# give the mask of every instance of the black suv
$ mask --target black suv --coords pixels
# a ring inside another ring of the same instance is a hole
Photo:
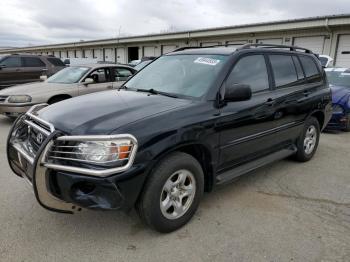
[[[161,232],[169,232],[177,229],[187,223],[195,213],[204,191],[211,191],[215,186],[227,183],[239,176],[277,160],[292,156],[299,161],[309,161],[317,149],[321,131],[332,116],[331,93],[323,70],[316,56],[309,51],[301,48],[285,46],[246,45],[236,50],[222,47],[181,49],[157,59],[135,75],[119,89],[75,98],[49,106],[43,105],[36,106],[16,121],[9,135],[7,150],[8,159],[13,172],[29,181],[33,186],[37,201],[47,209],[60,212],[73,213],[85,208],[111,210],[122,209],[127,210],[136,207],[142,219],[151,227]]]
[[[65,67],[65,65],[60,59],[53,56],[30,55],[24,54],[16,54],[12,55],[8,55],[0,58],[0,89],[12,85],[25,83],[39,81],[42,75],[50,76],[57,72]]]

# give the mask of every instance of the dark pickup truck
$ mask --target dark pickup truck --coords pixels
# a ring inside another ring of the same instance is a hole
[[[49,210],[68,213],[78,212],[83,208],[113,210],[119,209],[126,210],[136,207],[142,219],[151,227],[160,232],[170,232],[186,224],[195,213],[203,193],[211,191],[215,186],[225,184],[244,174],[277,160],[292,156],[298,161],[309,161],[317,150],[321,130],[327,125],[332,113],[331,93],[324,71],[316,56],[310,51],[299,47],[249,44],[237,49],[226,47],[196,48],[182,48],[159,58],[136,74],[119,89],[70,99],[50,106],[37,105],[15,122],[9,134],[7,150],[8,160],[13,172],[31,183],[38,202]]]

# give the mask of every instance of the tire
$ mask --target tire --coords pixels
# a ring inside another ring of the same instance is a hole
[[[311,160],[315,153],[317,149],[319,143],[320,133],[320,127],[319,123],[317,119],[313,117],[310,117],[305,123],[303,130],[297,142],[297,152],[295,156],[296,160],[300,162],[305,162]]]
[[[188,154],[180,152],[176,152],[171,154],[161,161],[155,168],[147,181],[137,205],[137,210],[142,220],[153,229],[162,233],[166,233],[174,231],[185,225],[195,214],[204,191],[204,177],[202,167],[195,158]]]

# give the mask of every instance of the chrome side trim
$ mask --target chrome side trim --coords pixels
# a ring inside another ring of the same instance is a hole
[[[137,139],[133,136],[129,134],[119,134],[117,135],[99,135],[93,136],[95,135],[81,136],[62,136],[57,138],[57,140],[62,141],[109,141],[127,139],[132,141],[133,145],[129,159],[129,160],[125,166],[118,167],[105,169],[101,170],[97,170],[85,168],[70,166],[48,163],[47,160],[48,153],[50,149],[53,145],[52,141],[47,145],[44,151],[43,156],[41,163],[45,167],[51,169],[70,172],[76,173],[93,176],[104,177],[125,171],[132,166],[137,153],[138,145]]]

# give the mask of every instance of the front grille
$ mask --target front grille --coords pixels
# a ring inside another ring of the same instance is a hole
[[[0,102],[5,102],[5,100],[9,97],[7,96],[0,96]]]

